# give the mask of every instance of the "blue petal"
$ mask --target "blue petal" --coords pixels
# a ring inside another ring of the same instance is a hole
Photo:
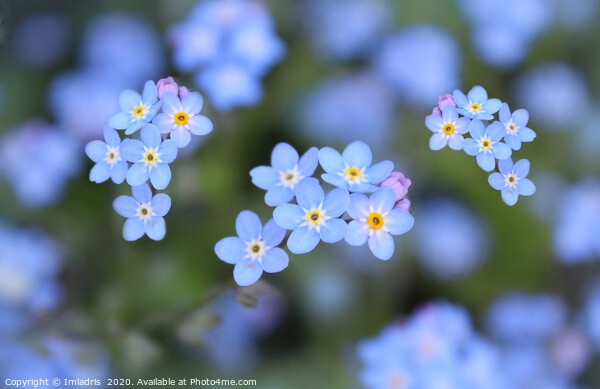
[[[152,198],[152,192],[149,186],[149,185],[144,183],[144,184],[138,186],[134,186],[130,189],[132,189],[132,194],[134,199],[141,203],[145,204],[150,202]]]
[[[514,151],[520,150],[521,146],[522,146],[520,137],[514,134],[508,134],[506,135],[505,136],[505,141]]]
[[[471,121],[471,119],[464,117],[458,119],[455,126],[455,133],[459,134],[463,134],[468,132]]]
[[[388,212],[392,209],[395,204],[396,200],[396,196],[394,190],[387,186],[383,186],[375,191],[371,196],[369,200],[371,206],[373,207],[374,211],[379,213],[384,214]]]
[[[246,245],[240,238],[236,237],[227,237],[222,239],[216,244],[214,249],[215,253],[219,259],[227,263],[231,264],[235,264],[246,255]]]
[[[265,225],[262,230],[261,237],[267,247],[274,247],[280,244],[284,238],[286,233],[286,229],[278,225],[274,220],[275,219],[270,219]]]
[[[290,234],[287,244],[288,249],[295,254],[302,254],[307,253],[313,250],[317,245],[320,240],[320,236],[319,235],[314,228],[299,227]]]
[[[213,123],[207,117],[200,115],[196,115],[189,119],[188,125],[191,133],[195,135],[201,136],[205,135],[209,133],[213,130]]]
[[[293,169],[297,165],[299,158],[297,151],[293,147],[286,143],[280,143],[275,146],[272,152],[271,157],[271,163],[273,167],[280,171],[285,171]]]
[[[486,128],[486,133],[489,139],[495,142],[501,140],[506,133],[506,131],[505,126],[501,123],[497,121],[495,121]]]
[[[373,184],[378,184],[387,178],[392,171],[394,167],[393,162],[386,160],[387,161],[382,161],[378,163],[367,168],[364,173],[369,182]]]
[[[356,219],[366,218],[369,212],[369,200],[364,194],[360,193],[354,193],[350,195],[350,199],[347,211],[351,218]]]
[[[343,188],[335,188],[328,193],[325,197],[323,204],[323,209],[326,215],[333,217],[338,217],[342,215],[347,209],[349,204],[349,200],[350,196],[347,190]]]
[[[250,258],[243,258],[235,265],[233,273],[235,282],[241,286],[248,286],[254,283],[262,276],[263,270],[260,264]]]
[[[401,235],[406,233],[411,230],[414,224],[414,217],[409,213],[399,209],[392,209],[385,217],[384,222],[384,226],[388,228],[390,234],[395,235]]]
[[[190,131],[185,128],[186,127],[178,126],[177,128],[170,133],[170,138],[174,141],[177,146],[177,147],[181,148],[185,147],[190,144],[191,139],[191,135]]]
[[[319,151],[316,147],[312,147],[305,152],[303,156],[299,160],[298,165],[298,169],[300,174],[306,177],[312,176],[318,165],[319,159],[318,155]]]
[[[168,195],[164,193],[160,193],[153,197],[151,201],[151,207],[153,212],[157,215],[162,217],[166,215],[170,209],[171,205],[171,199]]]
[[[510,157],[512,153],[512,149],[507,145],[505,143],[499,142],[493,145],[493,151],[495,158],[500,159],[505,159]]]
[[[375,191],[378,187],[369,183],[365,182],[357,183],[353,182],[348,185],[348,189],[350,192],[365,193],[371,193]]]
[[[524,142],[530,142],[534,140],[536,136],[536,134],[534,131],[527,127],[523,127],[519,129],[519,135],[523,143]]]
[[[382,230],[376,230],[368,240],[368,245],[371,251],[376,258],[383,260],[389,260],[393,256],[394,250],[394,242],[392,236],[388,233]]]
[[[483,87],[479,86],[474,86],[468,93],[468,99],[472,102],[480,104],[484,103],[488,98],[487,92],[486,91]]]
[[[490,99],[482,105],[482,110],[486,112],[485,113],[489,114],[493,114],[499,111],[500,107],[501,107],[502,103],[499,99],[493,98],[494,99]]]
[[[94,165],[91,170],[89,176],[89,180],[97,183],[101,183],[109,179],[111,175],[111,170],[109,165],[105,161],[101,161]]]
[[[269,166],[258,166],[250,171],[251,180],[253,184],[262,189],[267,190],[277,184],[279,176],[278,172],[273,168]]]
[[[344,188],[348,188],[348,182],[344,179],[338,175],[325,173],[321,175],[321,178],[326,182],[337,187]]]
[[[125,131],[125,135],[130,135],[134,133],[142,127],[146,122],[145,120],[141,119],[136,119],[129,124]]]
[[[481,120],[475,119],[476,120],[472,120],[469,126],[469,132],[473,138],[477,140],[481,139],[484,135],[485,130],[485,126]]]
[[[441,116],[439,115],[430,115],[426,117],[425,122],[426,127],[431,131],[435,133],[439,132],[443,127],[444,123]]]
[[[454,150],[459,151],[457,150],[462,150],[464,142],[464,140],[463,136],[457,133],[454,133],[448,137],[448,144],[451,149]]]
[[[172,131],[177,126],[172,117],[170,117],[165,113],[160,113],[152,119],[152,124],[157,127],[162,134],[168,133]]]
[[[129,167],[126,161],[122,160],[120,160],[115,164],[111,170],[111,177],[112,181],[116,184],[121,184],[125,179]]]
[[[119,96],[119,103],[121,110],[125,113],[131,111],[141,103],[141,97],[139,93],[133,90],[128,89],[121,92]]]
[[[159,131],[157,127],[151,124],[145,124],[141,130],[141,140],[144,145],[149,148],[156,149],[160,144],[162,139]]]
[[[132,116],[130,114],[123,112],[119,112],[110,116],[108,121],[108,125],[111,127],[118,129],[125,129],[130,125],[132,120]]]
[[[343,162],[342,157],[339,152],[329,147],[325,147],[320,149],[318,153],[319,162],[323,169],[328,173],[333,173],[343,171],[345,167]]]
[[[148,171],[144,162],[140,162],[132,165],[129,169],[126,176],[126,180],[129,185],[134,186],[141,185],[147,181],[149,177]]]
[[[168,164],[164,163],[157,163],[155,167],[150,170],[149,175],[150,180],[155,189],[159,190],[163,190],[167,188],[170,182],[172,174]]]
[[[286,229],[291,230],[295,229],[300,224],[304,221],[305,214],[299,206],[295,204],[283,204],[274,209],[273,216],[275,222],[280,226]]]
[[[503,103],[501,107],[499,113],[499,118],[502,123],[506,123],[511,120],[511,115],[509,107],[507,103]]]
[[[352,220],[347,226],[345,240],[349,245],[354,246],[360,246],[364,245],[367,241],[369,234],[370,229],[366,223],[363,223],[356,220]]]
[[[158,102],[150,107],[144,118],[143,117],[144,122],[149,122],[153,120],[157,114],[160,109],[160,102]]]
[[[474,118],[482,120],[491,120],[494,118],[493,115],[480,111],[480,112],[474,115]]]
[[[295,189],[296,195],[296,199],[299,206],[305,209],[309,209],[316,208],[323,202],[324,198],[324,193],[322,187],[317,183],[311,180],[303,180],[297,184]]]
[[[107,145],[103,142],[99,140],[93,140],[86,144],[85,148],[85,152],[90,159],[94,162],[98,162],[102,161],[106,157],[107,151]]]
[[[264,271],[268,273],[275,273],[279,272],[283,270],[288,266],[289,262],[289,258],[287,254],[282,248],[274,247],[266,252],[262,259],[262,266]]]
[[[347,146],[343,152],[342,157],[343,161],[351,167],[356,167],[360,169],[364,168],[370,165],[372,161],[372,156],[371,151],[368,145],[361,141],[354,141]]]
[[[265,203],[269,206],[274,207],[282,204],[290,202],[294,197],[294,193],[291,188],[280,185],[275,185],[266,191],[264,199]]]
[[[160,155],[161,160],[166,163],[172,163],[176,159],[178,152],[177,146],[174,141],[168,139],[163,141],[161,145],[159,146],[158,151]]]
[[[514,164],[513,173],[519,178],[523,178],[527,176],[529,172],[530,168],[530,164],[529,160],[525,159],[521,159]]]
[[[164,218],[159,216],[153,216],[145,225],[145,232],[148,237],[153,240],[158,241],[163,239],[166,233],[166,224]]]
[[[151,80],[147,80],[144,86],[143,92],[142,99],[145,104],[154,104],[156,101],[158,96],[157,95],[157,89],[155,83]]]
[[[527,124],[529,120],[529,114],[527,110],[525,109],[517,109],[512,115],[513,123],[517,125],[519,127],[525,127]]]
[[[471,156],[476,156],[479,151],[479,146],[477,142],[473,139],[469,138],[464,140],[463,145],[463,149],[465,153]]]
[[[320,237],[324,242],[329,243],[335,243],[341,240],[345,237],[347,225],[345,221],[339,218],[335,218],[326,221],[320,228]]]
[[[113,202],[113,207],[117,214],[124,217],[129,218],[133,217],[137,214],[138,204],[134,198],[130,196],[125,196],[123,195],[116,198]]]
[[[240,212],[236,219],[236,231],[239,237],[245,242],[250,242],[258,239],[262,231],[262,225],[258,216],[254,213],[250,211],[245,210],[245,211]]]
[[[139,140],[131,139],[124,139],[119,148],[120,156],[124,159],[130,162],[136,163],[142,161],[144,154],[144,145]]]
[[[133,217],[126,220],[123,227],[123,238],[127,241],[134,241],[140,238],[144,235],[145,231],[144,223],[139,217]]]
[[[496,173],[493,173],[489,176],[488,181],[492,188],[496,189],[497,190],[502,190],[506,185],[505,178],[503,174],[495,172]]]
[[[180,112],[182,108],[181,103],[178,97],[172,92],[169,92],[162,95],[161,100],[161,106],[163,112],[169,115],[174,115],[179,112]]]
[[[441,133],[437,133],[432,135],[429,142],[429,146],[431,150],[436,151],[440,150],[446,146],[447,144],[447,139],[445,134]]]
[[[106,144],[111,147],[115,147],[119,145],[121,142],[121,140],[119,136],[117,131],[111,127],[105,126],[103,129],[103,133]]]
[[[462,91],[458,90],[454,90],[453,95],[454,100],[457,106],[462,108],[466,107],[470,104],[469,103],[467,98]]]
[[[495,159],[492,153],[486,152],[481,152],[476,155],[476,159],[477,163],[484,171],[488,172],[492,171],[495,167]]]
[[[455,107],[449,105],[449,106],[444,107],[443,111],[442,112],[442,118],[444,123],[453,123],[457,121],[458,119],[458,112],[457,112]]]
[[[534,183],[530,180],[526,178],[522,179],[520,179],[517,183],[517,188],[520,195],[527,196],[533,195],[536,191],[536,187]]]
[[[502,173],[502,175],[507,175],[511,173],[513,169],[513,162],[511,158],[506,158],[508,159],[502,159],[498,161],[498,165],[500,173]]]
[[[181,100],[181,104],[184,112],[191,114],[198,114],[201,110],[203,106],[203,98],[200,93],[196,92],[192,92],[187,95]]]
[[[501,192],[501,196],[503,200],[507,205],[511,206],[515,205],[518,199],[519,194],[518,194],[517,190],[513,189],[509,187],[504,187]]]

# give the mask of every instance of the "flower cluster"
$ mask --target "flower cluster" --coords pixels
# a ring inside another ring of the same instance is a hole
[[[488,181],[493,188],[500,191],[503,201],[510,206],[516,204],[519,195],[529,196],[535,193],[536,187],[527,177],[530,165],[527,159],[520,160],[513,164],[511,157],[512,151],[520,150],[523,142],[531,142],[536,136],[535,132],[527,127],[529,113],[524,109],[519,109],[511,113],[508,105],[495,98],[489,99],[486,90],[480,86],[474,86],[467,95],[456,89],[452,95],[446,94],[439,97],[438,106],[434,108],[432,114],[426,117],[425,123],[428,129],[433,132],[429,144],[431,150],[440,150],[447,146],[454,150],[463,150],[466,154],[476,157],[477,164],[487,173],[495,169],[497,159],[499,172],[490,174]],[[499,121],[495,121],[488,125],[483,121],[491,121],[499,110]],[[467,132],[471,137],[465,140]]]
[[[281,61],[285,54],[285,47],[282,41],[276,36],[273,22],[266,7],[260,1],[246,0],[214,0],[199,3],[191,12],[187,20],[172,27],[168,38],[173,48],[174,64],[177,69],[184,72],[195,71],[195,82],[207,94],[215,108],[222,110],[229,110],[238,106],[252,106],[259,102],[262,97],[261,80],[272,66]]]
[[[120,195],[114,202],[113,207],[118,214],[129,219],[124,223],[123,234],[124,239],[130,241],[137,240],[145,234],[153,240],[161,240],[166,232],[164,217],[170,209],[172,199],[166,194],[153,195],[154,190],[165,190],[171,181],[171,171],[169,166],[177,157],[178,149],[186,146],[190,143],[192,135],[205,135],[212,131],[213,125],[209,119],[199,114],[203,105],[203,97],[197,92],[190,92],[187,88],[178,86],[173,78],[162,79],[156,84],[152,81],[146,81],[142,95],[132,90],[124,90],[118,98],[121,111],[112,115],[104,129],[104,141],[94,140],[88,143],[85,148],[86,153],[91,160],[96,163],[90,172],[90,181],[100,183],[110,179],[117,184],[127,181],[132,188],[133,197]],[[116,130],[124,130],[125,135],[131,135],[140,130],[140,139],[126,138],[122,140]],[[151,186],[147,184],[149,179]]]
[[[394,165],[390,160],[372,164],[372,154],[368,145],[360,141],[355,141],[347,146],[342,154],[328,146],[319,150],[314,146],[301,157],[293,147],[285,143],[278,144],[271,154],[271,166],[259,166],[249,172],[256,187],[266,190],[265,203],[275,208],[272,219],[263,227],[257,215],[249,211],[241,212],[236,221],[236,230],[239,237],[227,237],[218,242],[214,248],[219,259],[234,265],[234,279],[240,285],[249,285],[257,281],[263,272],[279,272],[287,267],[289,259],[285,251],[278,247],[284,240],[287,230],[292,231],[287,239],[287,248],[294,254],[309,253],[321,242],[334,243],[344,240],[352,246],[361,246],[368,242],[369,248],[378,259],[387,260],[392,257],[394,250],[392,235],[402,235],[412,228],[415,219],[408,212],[410,202],[406,197],[411,181],[400,172],[392,172]],[[325,172],[320,179],[335,187],[326,194],[319,180],[312,177],[319,163]]]

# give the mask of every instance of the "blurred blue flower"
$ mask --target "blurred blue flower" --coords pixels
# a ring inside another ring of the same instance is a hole
[[[585,82],[577,71],[564,64],[558,63],[547,63],[530,70],[517,80],[514,90],[515,96],[522,106],[526,107],[535,120],[550,130],[569,129],[573,128],[574,121],[585,117],[590,109],[590,100]]]
[[[374,186],[387,178],[392,171],[394,166],[392,162],[387,160],[371,165],[372,161],[372,154],[368,145],[361,141],[354,141],[345,148],[342,154],[335,150],[329,147],[325,147],[319,150],[319,162],[326,173],[322,174],[321,178],[326,182],[338,187],[345,188],[352,192],[373,192],[378,187]]]
[[[161,101],[157,102],[158,94],[155,83],[150,80],[145,82],[142,97],[138,92],[129,89],[121,92],[119,96],[119,104],[122,111],[114,114],[109,118],[108,123],[109,126],[116,129],[126,129],[125,134],[128,135],[132,134],[138,130],[144,125],[150,122],[156,115],[161,106]]]
[[[534,140],[536,136],[535,132],[527,127],[527,124],[529,120],[529,114],[527,110],[523,109],[518,109],[511,114],[509,107],[507,103],[504,102],[499,112],[499,117],[500,121],[497,121],[491,124],[491,126],[502,126],[505,130],[504,141],[514,150],[520,150],[522,142],[530,142]]]
[[[227,237],[220,240],[215,246],[215,254],[224,262],[235,265],[234,270],[234,279],[238,285],[243,286],[251,285],[259,279],[263,272],[274,273],[282,271],[288,266],[289,258],[285,251],[277,246],[281,243],[285,235],[285,229],[281,227],[271,218],[263,227],[258,216],[251,211],[241,211],[236,220],[236,230],[239,237]]]
[[[436,199],[423,204],[418,211],[419,221],[415,226],[415,242],[414,246],[421,264],[430,271],[436,277],[444,280],[455,279],[468,275],[481,265],[489,251],[489,240],[488,228],[476,214],[464,205],[448,199]]]
[[[206,117],[199,114],[203,105],[203,97],[197,92],[193,92],[188,94],[180,100],[175,93],[166,93],[160,98],[162,114],[160,113],[154,118],[152,123],[159,129],[161,133],[170,133],[170,137],[175,143],[180,148],[187,146],[191,140],[191,134],[198,135],[205,135],[211,132],[213,128],[212,122]]]
[[[498,165],[500,172],[491,174],[488,179],[490,185],[495,189],[501,191],[501,195],[503,200],[507,205],[511,206],[515,205],[518,199],[519,195],[525,196],[529,196],[534,194],[536,190],[535,184],[530,180],[525,177],[529,174],[530,164],[527,159],[521,159],[514,164],[511,158],[499,160]]]
[[[596,351],[600,351],[600,283],[596,281],[588,290],[584,305],[579,315],[579,322],[582,329],[592,342],[593,346],[595,347]]]
[[[531,45],[529,39],[524,39],[522,35],[516,30],[512,29],[510,25],[498,24],[484,24],[474,27],[471,36],[472,43],[479,57],[486,63],[498,69],[505,70],[513,67],[525,59],[530,50]]]
[[[376,190],[369,198],[361,193],[353,193],[350,197],[350,201],[347,212],[353,219],[348,225],[346,232],[345,241],[352,246],[361,246],[368,242],[369,247],[374,256],[382,260],[387,260],[391,258],[394,252],[394,243],[392,235],[401,235],[409,231],[413,227],[414,219],[409,213],[399,209],[393,209],[395,202],[395,192],[389,187],[385,186]]]
[[[42,121],[33,119],[4,134],[0,140],[0,172],[12,186],[15,194],[22,205],[32,208],[51,205],[59,200],[68,181],[78,173],[81,167],[81,144],[65,132],[50,126]]]
[[[432,131],[435,134],[431,136],[429,146],[431,150],[440,150],[447,145],[454,150],[462,150],[464,139],[462,135],[468,131],[470,122],[469,118],[458,118],[458,113],[455,107],[451,106],[446,106],[442,112],[442,115],[430,115],[426,117],[425,123],[428,129]]]
[[[296,199],[299,204],[282,204],[276,207],[273,213],[274,221],[280,226],[289,230],[293,230],[287,242],[288,249],[295,254],[303,254],[312,251],[321,240],[327,243],[335,243],[343,239],[346,232],[347,223],[339,218],[347,209],[349,201],[349,192],[343,188],[335,188],[325,196],[320,184],[316,181],[306,180],[298,183],[296,191]]]
[[[176,143],[171,139],[162,140],[159,130],[153,124],[146,124],[141,130],[141,141],[134,139],[124,139],[120,147],[120,151],[123,158],[133,164],[128,170],[126,178],[129,185],[136,186],[143,184],[149,179],[156,190],[164,190],[169,184],[171,179],[171,171],[168,164],[172,163],[177,156],[178,150]]]
[[[495,168],[495,160],[498,159],[500,160],[509,158],[512,153],[511,147],[501,142],[504,135],[504,129],[496,126],[488,126],[486,129],[482,121],[475,119],[470,123],[469,130],[472,137],[465,140],[463,147],[465,152],[471,156],[476,156],[477,163],[484,171],[489,172]]]
[[[472,119],[489,120],[493,119],[493,115],[501,109],[502,102],[498,99],[495,98],[489,99],[486,90],[480,86],[475,86],[469,91],[467,97],[461,90],[454,90],[453,97],[456,104],[458,113],[466,116]]]
[[[391,85],[403,100],[412,105],[427,107],[440,95],[459,86],[460,78],[461,60],[459,46],[453,37],[446,31],[434,26],[424,25],[409,27],[387,39],[374,57],[374,68],[376,72],[386,83]]]
[[[98,183],[104,182],[110,178],[117,184],[121,184],[125,179],[129,167],[126,160],[120,157],[120,148],[121,140],[116,130],[106,126],[104,128],[104,136],[105,142],[98,140],[94,140],[88,143],[85,147],[85,152],[92,161],[96,163],[91,170],[89,175],[90,181]]]
[[[166,233],[166,225],[163,217],[167,214],[171,206],[171,200],[169,196],[163,193],[153,196],[150,187],[145,184],[131,187],[133,196],[134,197],[121,195],[113,201],[113,207],[118,214],[126,218],[123,228],[123,236],[126,241],[134,241],[140,238],[145,234],[152,240],[162,240]]]
[[[358,139],[362,140],[374,146],[382,146],[388,142],[392,134],[393,123],[396,111],[392,94],[384,84],[371,73],[357,73],[337,76],[323,80],[304,95],[299,102],[296,113],[300,129],[299,133],[312,140],[316,138],[326,142],[335,141],[349,142]],[[369,127],[369,131],[364,130]]]
[[[64,58],[69,46],[69,26],[66,19],[60,14],[49,12],[41,12],[30,15],[17,25],[13,33],[12,45],[16,55],[22,62],[30,66],[42,68],[52,66]]]
[[[277,206],[284,203],[290,202],[294,197],[297,185],[306,180],[313,180],[318,183],[318,180],[311,178],[318,164],[318,149],[315,147],[310,148],[301,158],[293,147],[286,143],[280,143],[275,146],[271,155],[271,162],[272,166],[260,166],[251,170],[252,183],[258,187],[267,191],[265,195],[265,203],[270,206]]]
[[[310,40],[313,51],[317,57],[327,60],[335,59],[348,60],[361,56],[370,52],[390,23],[390,10],[386,1],[374,0],[305,0],[301,5],[304,25]]]

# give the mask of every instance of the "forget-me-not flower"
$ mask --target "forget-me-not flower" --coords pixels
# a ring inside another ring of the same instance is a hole
[[[344,150],[342,154],[330,147],[325,147],[319,150],[319,161],[326,173],[321,176],[324,181],[338,187],[346,188],[351,192],[372,192],[376,190],[376,185],[383,181],[392,171],[394,166],[392,162],[387,160],[383,161],[371,166],[372,160],[372,154],[368,145],[361,141],[355,141],[348,145]]]
[[[529,174],[530,164],[526,158],[518,161],[513,165],[512,158],[499,160],[498,165],[500,173],[494,173],[490,175],[488,181],[493,188],[501,191],[501,195],[504,202],[510,206],[515,205],[520,195],[525,196],[529,196],[534,194],[536,190],[535,184],[530,180],[525,177]]]
[[[251,285],[259,279],[263,272],[274,273],[282,271],[288,266],[289,260],[287,253],[278,246],[285,236],[285,229],[281,227],[272,219],[267,222],[264,227],[256,214],[250,211],[241,211],[236,220],[236,231],[239,237],[225,237],[215,245],[215,254],[224,262],[235,265],[233,273],[235,282],[241,286]]]
[[[155,117],[152,123],[163,133],[170,133],[170,137],[175,143],[180,148],[187,146],[191,140],[191,134],[198,135],[205,135],[211,132],[213,128],[212,122],[206,117],[199,114],[203,105],[203,99],[199,92],[192,92],[180,100],[176,94],[168,92],[162,95],[160,100],[162,112]]]
[[[174,141],[169,139],[162,141],[159,130],[154,125],[146,124],[141,131],[141,141],[133,139],[125,139],[121,144],[121,155],[128,161],[134,163],[129,169],[126,178],[129,185],[136,186],[141,185],[149,179],[156,190],[161,190],[166,188],[170,182],[171,178],[171,171],[168,164],[174,161],[177,155],[178,150]]]
[[[488,126],[486,129],[482,121],[475,119],[470,123],[469,130],[472,137],[465,140],[463,146],[464,151],[471,156],[476,156],[477,163],[484,171],[489,172],[495,168],[495,159],[503,160],[510,157],[512,152],[511,148],[504,143],[500,142],[504,135],[504,128],[495,126]]]
[[[126,129],[125,134],[129,135],[137,131],[145,124],[149,123],[155,116],[160,108],[160,102],[157,102],[158,95],[155,83],[150,80],[145,83],[142,96],[136,91],[128,89],[121,92],[119,96],[119,104],[122,111],[114,114],[109,118],[108,125],[116,129]]]
[[[166,232],[166,225],[163,217],[167,214],[171,206],[171,200],[169,196],[163,193],[152,196],[152,192],[148,184],[144,184],[132,187],[132,191],[133,197],[124,195],[117,197],[113,203],[113,207],[118,214],[129,219],[125,221],[123,228],[123,236],[126,241],[134,241],[140,238],[145,234],[150,238],[154,240],[162,240]]]
[[[475,86],[469,91],[466,97],[463,92],[459,90],[455,90],[453,93],[454,100],[458,108],[458,113],[459,113],[472,119],[491,120],[494,113],[498,112],[502,104],[500,100],[495,98],[489,100],[486,90],[480,86]]]
[[[504,140],[513,150],[520,150],[522,142],[531,142],[536,136],[535,132],[527,127],[527,124],[529,120],[529,114],[527,110],[523,109],[518,109],[511,114],[508,104],[504,103],[499,112],[499,121],[494,122],[489,126],[498,126],[503,127],[505,131]]]
[[[86,144],[85,151],[89,158],[96,163],[90,172],[89,179],[94,182],[99,183],[106,181],[109,177],[117,184],[121,184],[125,179],[129,167],[126,160],[122,159],[119,151],[121,140],[116,130],[105,125],[104,130],[105,143],[99,140],[94,140]]]
[[[343,188],[335,188],[325,196],[319,182],[305,180],[297,185],[296,196],[298,204],[282,204],[275,209],[273,215],[275,222],[282,227],[293,231],[290,236],[287,243],[288,249],[295,254],[302,254],[312,251],[322,239],[325,243],[335,243],[343,239],[346,232],[347,223],[339,218],[347,209],[349,202],[349,192]]]
[[[265,203],[270,206],[277,206],[281,204],[289,202],[293,199],[297,185],[305,180],[313,180],[317,182],[315,178],[310,178],[314,172],[318,164],[318,149],[315,147],[310,148],[301,158],[293,147],[286,143],[280,143],[275,146],[271,155],[271,162],[272,166],[259,166],[251,170],[252,183],[258,187],[267,191],[265,195]]]
[[[459,118],[458,113],[455,107],[448,105],[443,110],[441,116],[433,114],[426,117],[425,123],[428,129],[435,133],[430,138],[429,146],[431,150],[439,150],[443,148],[447,145],[454,150],[461,150],[464,142],[463,134],[468,131],[468,127],[470,122],[469,118]]]
[[[394,250],[394,242],[391,235],[400,235],[409,231],[414,223],[414,217],[401,209],[393,209],[396,197],[394,191],[387,186],[380,188],[372,194],[370,198],[360,193],[353,193],[350,197],[350,203],[346,212],[354,219],[348,225],[345,238],[346,242],[353,246],[360,246],[368,242],[369,248],[376,257],[385,261],[392,257]]]

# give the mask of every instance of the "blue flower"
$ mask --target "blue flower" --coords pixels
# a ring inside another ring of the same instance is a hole
[[[310,177],[314,172],[318,164],[318,149],[315,147],[310,148],[300,159],[295,149],[287,143],[279,143],[274,147],[271,157],[272,167],[268,166],[260,166],[253,169],[250,172],[253,184],[262,189],[267,190],[265,197],[265,203],[270,206],[277,206],[281,204],[289,202],[293,199],[297,185],[305,180],[313,180],[319,182],[315,179]]]
[[[119,96],[119,104],[122,111],[112,115],[109,119],[108,125],[116,129],[126,129],[125,134],[129,135],[140,129],[143,125],[148,123],[153,119],[160,108],[160,102],[157,102],[157,91],[155,83],[150,80],[144,84],[143,96],[133,90],[123,90]]]
[[[501,195],[504,202],[512,207],[517,202],[519,195],[528,196],[535,194],[536,188],[532,181],[526,178],[529,172],[530,164],[528,160],[524,159],[518,161],[513,165],[512,158],[499,160],[498,165],[500,173],[494,173],[490,175],[488,181],[493,188],[501,191]]]
[[[105,125],[104,132],[105,143],[99,140],[94,140],[88,143],[85,148],[85,152],[92,161],[96,162],[89,175],[90,181],[100,183],[105,181],[110,178],[117,184],[121,184],[125,179],[127,173],[128,167],[127,161],[121,158],[119,149],[121,141],[117,131]]]
[[[293,231],[290,236],[287,243],[288,249],[295,254],[302,254],[312,251],[322,239],[325,243],[335,243],[343,239],[346,232],[347,223],[339,218],[347,209],[349,201],[349,194],[347,190],[342,188],[335,188],[325,196],[319,182],[305,180],[297,185],[296,196],[298,204],[282,204],[275,209],[273,215],[275,222],[282,227]]]
[[[145,184],[131,187],[133,196],[119,196],[113,203],[113,207],[118,214],[127,218],[123,227],[123,236],[126,241],[134,241],[140,238],[145,234],[150,238],[154,240],[162,240],[166,232],[166,225],[163,217],[167,214],[171,206],[171,200],[169,196],[163,193],[152,196],[152,192],[149,186]]]
[[[406,233],[413,227],[414,221],[413,216],[406,212],[398,209],[393,209],[395,202],[395,193],[390,187],[381,187],[368,198],[364,194],[355,193],[350,196],[350,203],[346,212],[354,219],[348,225],[345,238],[346,242],[353,246],[361,246],[367,242],[372,253],[379,259],[387,260],[392,257],[394,250],[394,242],[391,235],[400,235]]]
[[[215,244],[215,254],[224,262],[235,265],[233,273],[235,282],[241,286],[251,285],[259,279],[263,272],[274,273],[282,271],[288,266],[289,258],[285,251],[277,246],[281,243],[285,235],[285,229],[281,227],[271,218],[263,227],[259,218],[256,214],[250,211],[241,211],[236,220],[236,230],[239,237],[226,237]]]
[[[392,171],[394,166],[391,161],[383,161],[371,166],[372,158],[371,150],[368,145],[361,141],[355,141],[348,145],[342,154],[329,147],[326,147],[319,150],[319,161],[326,173],[321,176],[324,181],[338,187],[346,188],[351,192],[372,192],[376,190],[376,185],[383,181]]]
[[[170,133],[170,137],[175,143],[180,148],[187,146],[191,140],[191,134],[198,135],[205,135],[211,132],[213,128],[212,122],[206,117],[199,114],[203,105],[203,97],[197,92],[193,92],[180,99],[173,93],[165,93],[161,99],[161,106],[162,112],[155,117],[152,123],[159,129],[161,133]]]
[[[18,24],[11,35],[13,39],[11,46],[16,52],[17,57],[26,64],[38,68],[47,68],[57,64],[60,60],[64,58],[69,46],[69,27],[65,15],[49,12],[39,12],[30,15],[23,21]]]
[[[161,136],[159,131],[154,125],[146,124],[141,131],[141,141],[133,139],[124,139],[121,145],[121,155],[128,161],[134,163],[130,168],[126,177],[128,185],[137,186],[142,184],[150,178],[150,180],[155,189],[162,190],[166,188],[170,182],[171,178],[171,171],[168,164],[174,161],[177,155],[178,150],[174,141],[168,139],[161,142]]]
[[[476,156],[477,164],[486,172],[492,171],[495,167],[495,159],[505,159],[510,157],[512,151],[508,145],[500,142],[504,135],[504,128],[495,126],[488,126],[486,130],[481,120],[473,120],[469,127],[472,138],[464,140],[463,148],[466,153],[471,156]]]
[[[503,128],[505,132],[504,139],[507,144],[514,150],[520,150],[522,142],[531,142],[536,136],[535,132],[527,127],[526,128],[529,118],[529,114],[527,110],[523,109],[518,109],[511,114],[508,104],[504,103],[501,108],[499,114],[500,121],[493,122],[490,126],[497,126]]]
[[[455,90],[453,93],[454,100],[458,108],[458,113],[473,119],[489,120],[493,119],[493,114],[497,112],[500,108],[502,103],[499,99],[488,99],[486,90],[480,86],[475,86],[468,92],[468,96],[465,96],[464,93],[459,90]]]
[[[443,148],[447,145],[454,150],[462,150],[464,139],[462,135],[463,134],[468,131],[470,120],[466,118],[458,118],[458,113],[455,107],[451,106],[446,106],[443,110],[442,115],[430,115],[426,117],[425,123],[428,129],[435,133],[431,136],[429,145],[431,150],[439,150]]]

